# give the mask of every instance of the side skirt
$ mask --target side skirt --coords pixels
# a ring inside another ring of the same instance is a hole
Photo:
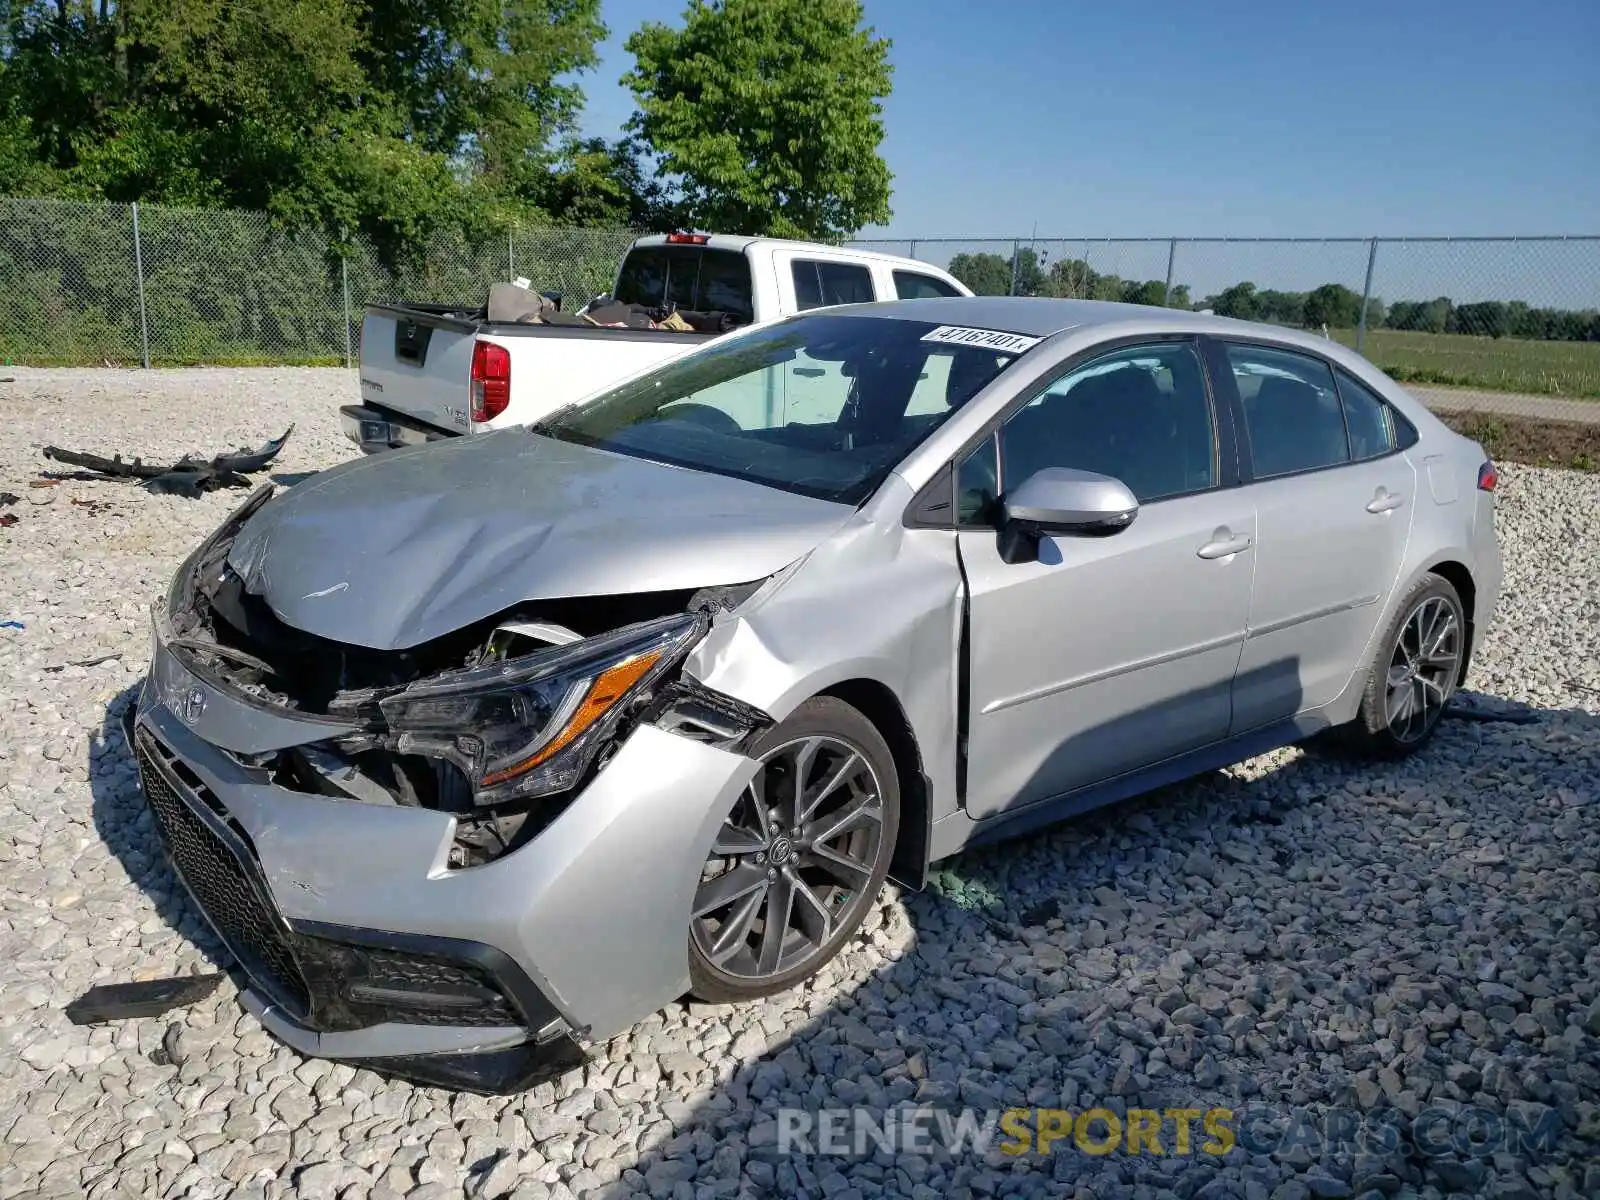
[[[1064,820],[1304,740],[1339,723],[1331,717],[1340,710],[1346,698],[1342,696],[1329,705],[1063,795],[1040,801],[1013,812],[1003,812],[978,823],[961,811],[935,823],[930,861],[935,862],[969,848],[1005,840]]]

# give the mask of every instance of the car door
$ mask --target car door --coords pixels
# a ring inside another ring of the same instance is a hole
[[[1219,442],[1231,440],[1211,401],[1196,343],[1178,339],[1115,349],[1070,370],[1007,419],[958,469],[959,552],[968,592],[967,809],[974,818],[987,817],[1069,792],[1223,738],[1229,727],[1231,686],[1245,633],[1254,556],[1255,518],[1251,500],[1231,483]],[[1122,478],[1141,503],[1132,525],[1109,537],[1042,537],[1037,561],[1007,563],[999,552],[993,497],[1041,468],[1078,467]]]
[[[1318,355],[1229,339],[1209,346],[1218,393],[1230,391],[1237,410],[1247,487],[1256,509],[1259,533],[1249,623],[1234,699],[1233,733],[1242,733],[1323,705],[1337,697],[1362,663],[1368,641],[1402,567],[1414,509],[1416,478],[1411,464],[1356,406],[1355,395],[1342,402],[1330,365]],[[1294,674],[1263,670],[1267,664],[1295,662]]]

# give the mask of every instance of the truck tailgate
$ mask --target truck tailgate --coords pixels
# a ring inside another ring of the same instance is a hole
[[[472,356],[477,323],[420,307],[369,306],[364,315],[360,346],[360,395],[365,403],[403,416],[444,431],[466,433],[469,429],[469,391]]]

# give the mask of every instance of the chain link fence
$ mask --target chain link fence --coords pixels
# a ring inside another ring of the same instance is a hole
[[[258,212],[0,199],[0,362],[39,365],[348,363],[355,354],[364,304],[407,299],[477,305],[492,282],[526,275],[538,288],[585,300],[609,287],[634,231],[618,229],[527,229],[502,233],[477,243],[442,236],[389,267],[363,238],[341,249],[316,233],[283,231]]]
[[[949,269],[979,293],[1065,296],[1191,308],[1313,330],[1352,346],[1435,404],[1600,422],[1600,236],[1527,238],[1303,239],[862,239],[845,244],[918,258]],[[634,230],[525,228],[474,242],[442,235],[390,266],[362,239],[340,249],[318,234],[280,230],[261,213],[0,198],[0,364],[345,363],[356,353],[362,307],[372,301],[416,300],[477,305],[492,282],[519,276],[580,302],[607,289]]]
[[[856,240],[847,245],[913,257],[947,268],[980,294],[1047,295],[1165,305],[1313,330],[1359,350],[1435,406],[1600,423],[1600,235],[1574,237],[1341,239],[1057,239],[1053,238]]]

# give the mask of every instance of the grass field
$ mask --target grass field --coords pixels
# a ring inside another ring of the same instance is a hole
[[[1600,400],[1600,342],[1542,341],[1378,329],[1367,331],[1363,353],[1367,358],[1400,381]],[[1335,330],[1330,335],[1345,345],[1354,346],[1356,330]]]

